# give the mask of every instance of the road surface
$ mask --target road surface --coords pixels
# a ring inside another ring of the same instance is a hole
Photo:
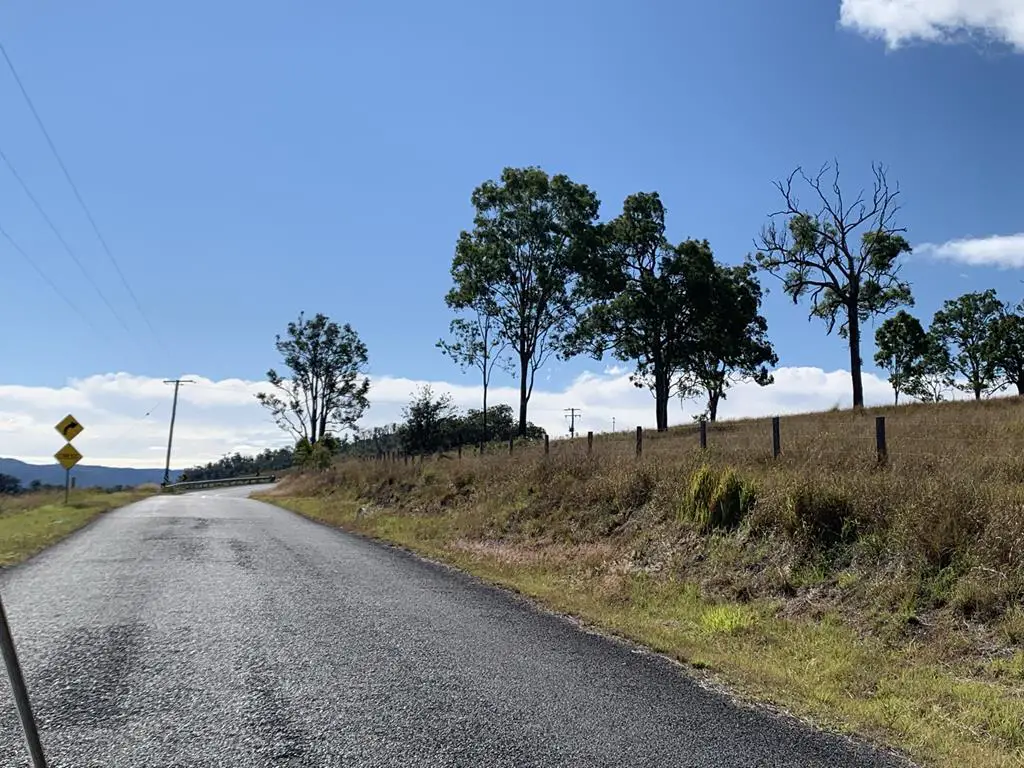
[[[698,686],[667,661],[585,632],[474,580],[246,498],[249,488],[152,498],[105,516],[85,530],[0,577],[0,584],[51,764],[58,768],[228,766],[509,766],[772,766],[886,766],[899,764],[870,750],[731,702]],[[28,766],[7,683],[0,691],[0,766]]]

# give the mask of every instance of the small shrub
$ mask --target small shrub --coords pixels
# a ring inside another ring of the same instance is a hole
[[[806,544],[816,548],[829,548],[837,544],[853,540],[856,536],[856,523],[851,502],[845,495],[833,489],[823,488],[816,489],[807,484],[801,484],[791,491],[787,501],[794,529],[792,533]]]

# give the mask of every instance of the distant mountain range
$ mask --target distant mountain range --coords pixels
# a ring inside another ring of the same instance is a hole
[[[146,483],[160,483],[163,479],[163,469],[121,468],[79,464],[72,469],[72,475],[75,479],[76,487],[93,487],[134,486]],[[65,471],[59,464],[41,465],[30,464],[14,459],[0,457],[0,473],[18,478],[26,489],[35,480],[48,485],[63,485],[65,481]],[[171,470],[172,483],[181,474],[181,470]]]

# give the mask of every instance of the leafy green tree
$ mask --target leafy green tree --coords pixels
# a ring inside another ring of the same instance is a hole
[[[994,288],[981,292],[967,293],[955,299],[947,300],[933,318],[931,329],[934,334],[950,351],[948,375],[948,384],[960,390],[973,393],[977,401],[985,394],[997,391],[1005,386],[1000,380],[999,353],[997,345],[997,325],[1003,313],[1003,306],[997,297]]]
[[[429,385],[424,385],[413,397],[412,401],[403,409],[404,422],[399,429],[401,440],[405,451],[411,454],[424,454],[447,449],[453,445],[456,425],[456,409],[448,392],[435,396]]]
[[[874,316],[885,314],[902,305],[914,305],[909,285],[900,278],[900,256],[912,250],[896,223],[899,189],[890,189],[883,165],[873,165],[874,178],[873,193],[869,202],[861,194],[851,202],[845,201],[839,182],[839,165],[823,167],[815,177],[808,177],[799,167],[786,180],[775,183],[784,200],[784,209],[774,214],[760,235],[755,261],[759,267],[782,281],[785,293],[797,304],[802,297],[810,298],[810,317],[825,320],[828,335],[839,325],[839,335],[848,342],[854,408],[864,405],[861,348],[861,325]],[[818,210],[803,208],[792,187],[798,174],[814,193]],[[781,228],[776,222],[779,217],[787,219]],[[833,173],[830,182],[825,179],[831,169]],[[860,230],[859,247],[855,237]]]
[[[1014,307],[1006,305],[1002,314],[996,321],[994,330],[995,362],[1008,383],[1016,387],[1018,396],[1024,396],[1024,315],[1024,302]]]
[[[517,358],[520,389],[518,432],[526,434],[528,403],[533,390],[536,373],[552,353],[563,350],[562,340],[575,322],[580,300],[577,284],[577,264],[593,243],[599,200],[587,186],[573,182],[565,175],[548,176],[542,169],[532,168],[504,168],[500,181],[486,181],[471,194],[475,211],[473,231],[460,233],[451,269],[454,285],[447,298],[452,309],[472,309],[483,305],[493,316],[498,334],[506,340]]]
[[[499,333],[496,324],[496,310],[485,298],[470,307],[472,312],[472,318],[456,318],[450,324],[450,340],[438,340],[437,345],[444,354],[460,365],[463,371],[470,367],[479,370],[482,376],[483,395],[482,412],[482,434],[480,443],[487,442],[488,391],[495,366],[505,367],[507,360],[503,354],[508,345],[507,339]],[[449,306],[459,305],[461,299],[454,288],[445,298]]]
[[[716,421],[719,402],[726,398],[726,390],[734,383],[751,380],[761,386],[771,385],[774,380],[767,367],[777,365],[778,358],[767,336],[767,321],[760,313],[762,290],[753,265],[726,266],[714,263],[707,286],[697,295],[699,303],[693,318],[697,326],[698,337],[692,357],[680,379],[679,387],[681,398],[703,394],[707,397],[705,413],[710,422]]]
[[[668,404],[681,375],[693,361],[698,345],[695,311],[702,291],[707,289],[715,268],[710,245],[705,241],[688,240],[673,249],[665,237],[665,209],[657,193],[637,193],[625,198],[622,213],[601,228],[600,247],[591,251],[581,269],[583,276],[581,287],[588,302],[576,328],[566,339],[574,352],[587,352],[598,360],[610,352],[616,359],[636,364],[632,378],[635,386],[650,388],[655,398],[657,430],[668,429]]]
[[[930,329],[926,333],[925,348],[918,367],[905,383],[904,390],[907,395],[927,403],[942,402],[945,398],[945,394],[950,387],[950,378],[951,358],[949,349],[945,342]]]
[[[311,446],[333,430],[352,428],[368,407],[369,379],[364,375],[368,356],[366,347],[348,323],[341,327],[320,312],[308,321],[301,312],[297,322],[289,322],[286,337],[276,336],[276,347],[289,371],[286,378],[271,368],[267,374],[268,382],[276,389],[276,393],[261,392],[256,395],[258,401],[271,412],[279,427],[289,432],[297,439],[306,439]]]
[[[898,406],[900,393],[907,393],[908,387],[924,374],[925,357],[928,352],[929,339],[919,320],[904,310],[900,310],[897,314],[883,322],[876,331],[875,337],[876,345],[875,362],[889,373],[888,379],[894,391],[894,401]]]

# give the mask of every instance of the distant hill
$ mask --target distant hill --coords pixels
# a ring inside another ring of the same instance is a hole
[[[76,478],[76,487],[95,487],[134,486],[146,483],[160,483],[163,479],[163,469],[122,468],[80,464],[72,469],[72,477]],[[51,485],[63,485],[65,480],[65,471],[59,464],[41,465],[30,464],[14,459],[0,457],[0,473],[18,478],[26,489],[35,480]],[[180,474],[181,470],[171,470],[172,483]]]

